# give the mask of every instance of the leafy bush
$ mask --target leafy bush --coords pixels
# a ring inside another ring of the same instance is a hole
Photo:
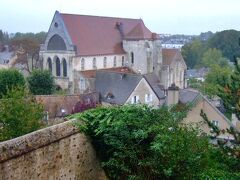
[[[25,80],[22,74],[15,69],[4,69],[0,70],[0,98],[7,93],[8,89],[11,89],[17,87],[21,87],[25,86]]]
[[[209,145],[207,137],[201,136],[199,131],[191,127],[180,125],[179,113],[169,112],[167,108],[153,109],[146,106],[136,106],[128,105],[126,106],[102,107],[86,111],[85,112],[73,115],[70,117],[79,119],[77,126],[84,132],[92,138],[92,142],[95,148],[105,170],[110,179],[197,179],[203,177],[211,177],[210,167],[219,168],[221,162],[219,162],[211,157],[211,153],[216,151]],[[223,172],[227,169],[223,166],[221,170]]]
[[[34,97],[30,96],[28,92],[22,88],[17,88],[9,90],[8,90],[7,94],[3,96],[0,100],[0,141],[2,141],[17,137],[39,129],[41,126],[41,120],[43,116],[43,109],[42,105],[38,104],[35,99]]]
[[[54,90],[54,81],[53,77],[49,71],[45,70],[45,71],[40,70],[36,70],[32,72],[32,73],[27,79],[29,87],[30,90],[32,94],[37,95],[45,95],[52,94]]]

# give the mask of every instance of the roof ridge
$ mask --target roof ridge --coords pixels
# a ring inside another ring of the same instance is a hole
[[[139,74],[132,73],[128,72],[122,72],[114,71],[110,71],[106,69],[99,69],[95,71],[98,72],[105,72],[115,74],[126,74],[134,76],[142,76],[142,78],[144,78],[143,75]]]
[[[141,20],[142,22],[142,19],[140,18],[131,18],[121,17],[107,16],[92,15],[77,14],[67,13],[58,13],[61,15],[66,15],[81,16],[86,16],[93,17],[106,18],[110,18],[121,19],[136,20]]]

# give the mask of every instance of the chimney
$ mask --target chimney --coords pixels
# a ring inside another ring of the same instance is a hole
[[[124,38],[123,25],[123,23],[122,22],[118,22],[117,21],[116,26],[120,33],[122,39],[123,38]]]
[[[178,104],[179,100],[179,87],[176,86],[174,82],[168,89],[167,92],[167,105],[170,106],[177,104]]]

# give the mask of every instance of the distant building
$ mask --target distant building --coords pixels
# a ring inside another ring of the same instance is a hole
[[[230,120],[222,113],[221,113],[215,105],[211,103],[211,101],[206,97],[196,90],[190,89],[184,89],[180,90],[174,89],[172,93],[168,93],[168,98],[172,101],[168,103],[171,104],[175,104],[179,103],[184,105],[189,103],[192,104],[191,110],[190,110],[185,118],[184,117],[183,123],[192,125],[197,126],[205,133],[209,135],[211,135],[212,131],[211,129],[203,119],[200,115],[201,109],[205,113],[211,122],[215,125],[221,130],[225,130],[231,128],[229,127],[234,127],[234,126]],[[221,134],[218,138],[220,138],[232,140],[232,136],[226,132],[226,133]]]
[[[158,107],[165,103],[165,97],[164,92],[159,85],[158,87],[156,75],[152,74],[145,75],[115,72],[103,71],[96,71],[96,91],[100,93],[100,99],[103,104],[112,104],[121,105],[129,103],[130,104],[139,104],[137,103],[147,104],[151,106]]]
[[[113,68],[126,67],[130,68],[133,72],[144,75],[145,74],[154,73],[160,81],[160,84],[165,85],[172,84],[168,82],[169,78],[161,77],[166,75],[166,73],[162,73],[163,69],[163,59],[162,48],[159,36],[155,33],[151,32],[145,25],[142,19],[133,19],[82,15],[66,14],[60,13],[56,11],[49,29],[45,42],[41,47],[40,52],[40,57],[43,61],[43,69],[47,69],[51,71],[55,79],[55,82],[63,89],[67,89],[72,93],[80,92],[78,78],[81,73],[84,77],[84,71]]]
[[[1,65],[5,65],[9,63],[10,59],[14,56],[14,51],[10,51],[10,49],[8,45],[1,45],[0,48],[0,63]]]
[[[203,68],[205,67],[198,69],[192,69],[186,70],[186,80],[188,81],[190,79],[195,79],[203,82],[205,79],[205,77],[209,71],[209,68]]]

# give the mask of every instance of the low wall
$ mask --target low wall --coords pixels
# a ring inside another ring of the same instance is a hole
[[[66,112],[66,114],[71,114],[71,113],[73,109],[74,105],[80,101],[86,101],[90,99],[96,103],[97,105],[99,102],[99,94],[95,92],[90,93],[77,95],[39,95],[35,96],[37,101],[40,102],[44,106],[44,110],[48,112],[49,118],[53,118],[60,117],[62,116],[61,109],[64,109]]]
[[[68,121],[63,123],[39,130],[29,134],[7,141],[0,143],[0,180],[11,180],[18,179],[16,180],[59,179],[76,179],[85,180],[106,179],[105,175],[102,169],[101,169],[94,150],[88,138],[83,134],[79,133],[78,129],[72,126],[73,121]]]

